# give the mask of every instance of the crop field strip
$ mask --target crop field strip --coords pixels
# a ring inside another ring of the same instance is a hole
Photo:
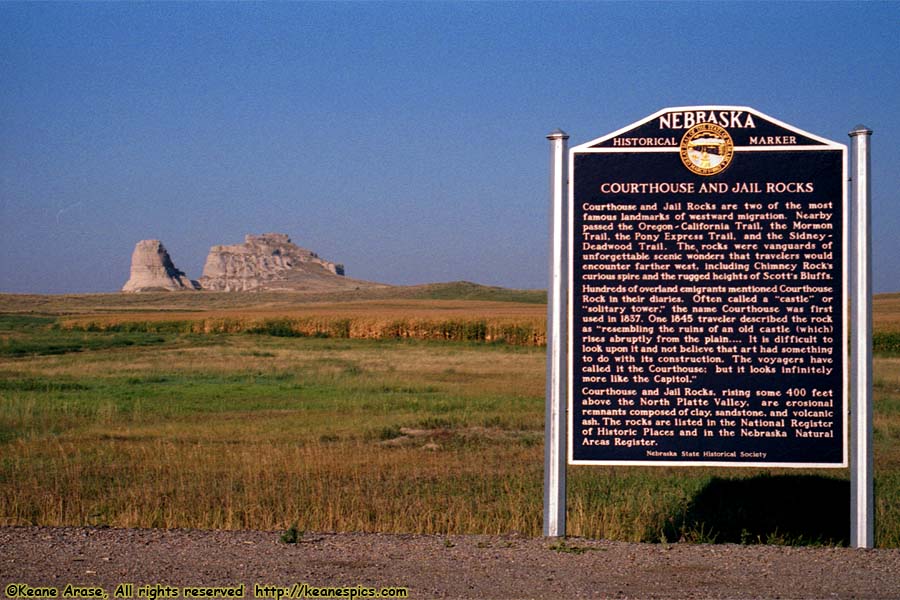
[[[543,332],[544,304],[511,301],[467,288],[479,298],[384,298],[305,302],[244,294],[210,295],[212,307],[196,305],[198,294],[171,294],[143,300],[118,295],[31,300],[0,295],[0,415],[0,524],[283,529],[295,523],[306,530],[540,534],[543,466],[544,341],[487,340],[481,333],[469,337],[355,336],[266,329],[266,322],[363,322],[502,323]],[[751,543],[829,543],[846,539],[848,472],[681,468],[581,468],[569,469],[569,534],[637,541],[733,541]],[[900,353],[883,344],[875,357],[877,530],[879,546],[900,547]],[[897,296],[876,297],[876,333],[890,339],[900,331]],[[217,320],[251,324],[228,332],[145,326],[139,324]]]

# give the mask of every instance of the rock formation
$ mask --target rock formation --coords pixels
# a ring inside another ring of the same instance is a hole
[[[122,288],[123,292],[179,291],[201,289],[196,281],[192,281],[181,271],[176,268],[163,244],[158,240],[142,240],[136,244],[132,257],[130,277]]]
[[[191,280],[181,271],[176,269],[164,247],[158,240],[145,240],[138,243],[132,258],[131,277],[123,288],[123,292],[142,292],[174,290],[249,291],[311,291],[318,292],[341,291],[385,286],[381,284],[344,277],[344,265],[326,261],[312,251],[296,246],[286,234],[269,233],[260,235],[247,235],[243,244],[212,246],[199,282]]]
[[[351,281],[343,279],[344,269],[342,265],[323,260],[317,254],[294,245],[286,234],[268,233],[260,235],[246,235],[244,244],[213,246],[207,258],[200,282],[203,290],[230,291],[320,289],[346,287]]]

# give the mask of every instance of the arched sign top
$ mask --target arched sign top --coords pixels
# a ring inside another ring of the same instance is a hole
[[[708,105],[704,106],[673,107],[666,108],[614,132],[572,148],[573,152],[608,151],[679,151],[686,133],[700,124],[709,124],[725,130],[730,137],[735,150],[806,148],[812,147],[840,149],[845,146],[785,123],[749,107]]]

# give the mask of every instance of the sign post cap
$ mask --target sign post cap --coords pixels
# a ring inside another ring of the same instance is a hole
[[[546,136],[548,140],[564,139],[568,139],[569,135],[561,129],[556,129],[550,133]]]

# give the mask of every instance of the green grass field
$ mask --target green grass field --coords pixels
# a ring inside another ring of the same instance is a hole
[[[544,382],[545,354],[537,339],[481,335],[492,327],[520,325],[540,337],[536,323],[545,309],[531,293],[477,289],[467,285],[351,299],[241,294],[162,294],[150,296],[0,297],[0,524],[284,529],[295,523],[306,530],[444,533],[540,533],[542,513]],[[758,469],[580,467],[569,469],[569,534],[623,540],[810,544],[845,543],[849,519],[849,476],[846,470],[809,471]],[[875,424],[878,546],[900,548],[900,353],[890,295],[876,301]],[[382,325],[396,322],[401,314],[407,323],[445,324],[444,333],[415,335]],[[229,330],[158,324],[206,322],[242,312],[251,315]],[[305,319],[348,322],[347,328],[306,330],[295,325]],[[257,326],[278,319],[293,324],[287,330]]]

